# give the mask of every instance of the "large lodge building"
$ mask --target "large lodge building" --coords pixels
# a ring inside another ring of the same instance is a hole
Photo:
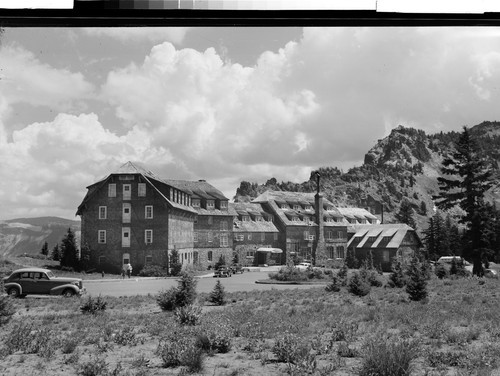
[[[317,265],[324,265],[330,260],[346,258],[347,249],[352,249],[358,259],[365,257],[371,252],[374,262],[385,270],[389,270],[392,258],[412,253],[422,245],[413,228],[399,224],[380,224],[376,216],[362,208],[338,208],[321,194],[274,191],[267,191],[248,203],[232,203],[217,189],[204,180],[190,181],[164,179],[129,161],[105,178],[87,187],[88,191],[77,212],[81,219],[81,246],[86,245],[91,249],[91,262],[95,268],[117,271],[130,262],[137,273],[146,265],[167,266],[170,254],[174,249],[178,251],[181,264],[205,269],[215,264],[222,255],[228,263],[237,255],[239,262],[245,265],[283,264],[296,256],[313,261]]]

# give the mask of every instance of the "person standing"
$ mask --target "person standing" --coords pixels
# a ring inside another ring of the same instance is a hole
[[[128,278],[130,278],[132,273],[132,267],[130,263],[128,263],[127,268],[127,274]]]

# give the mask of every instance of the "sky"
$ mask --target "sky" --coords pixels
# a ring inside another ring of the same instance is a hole
[[[171,179],[206,180],[232,200],[241,181],[264,183],[273,176],[279,181],[307,181],[311,171],[320,167],[333,166],[346,170],[362,164],[366,152],[399,125],[421,129],[428,133],[458,131],[486,120],[500,120],[500,27],[340,27],[314,28],[287,27],[179,28],[6,28],[1,40],[0,60],[0,219],[52,216],[74,219],[77,208],[86,194],[86,187],[108,175],[128,161],[137,162],[161,177]]]

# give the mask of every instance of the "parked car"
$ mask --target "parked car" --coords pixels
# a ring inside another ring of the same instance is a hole
[[[29,294],[54,295],[62,295],[66,297],[75,296],[80,296],[86,292],[81,279],[76,278],[58,277],[50,270],[41,268],[24,268],[12,272],[10,276],[3,278],[5,292],[12,297],[23,297]]]
[[[212,277],[231,277],[232,273],[230,268],[226,267],[220,267],[214,272],[214,276]]]
[[[241,273],[243,274],[244,270],[242,266],[240,264],[236,264],[232,266],[231,269],[232,274]]]
[[[492,269],[484,269],[484,275],[485,277],[494,278],[498,278],[498,272],[496,270]]]
[[[305,270],[311,267],[312,265],[311,263],[307,262],[302,262],[300,263],[295,267],[301,270]]]

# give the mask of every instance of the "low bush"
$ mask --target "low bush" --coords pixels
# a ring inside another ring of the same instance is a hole
[[[180,366],[186,366],[189,372],[198,372],[203,369],[204,357],[203,350],[196,345],[196,341],[192,338],[187,336],[182,336],[173,341],[171,340],[161,340],[156,350],[156,354],[162,359],[162,366],[166,368],[174,368]]]
[[[309,347],[306,345],[301,337],[295,334],[290,333],[286,333],[283,335],[279,336],[276,340],[272,350],[277,359],[278,362],[283,362],[287,363],[298,364],[306,357],[309,352]]]
[[[108,365],[103,358],[95,356],[90,358],[89,360],[78,364],[77,369],[78,375],[85,376],[106,376],[109,374]]]
[[[163,311],[173,311],[176,307],[176,298],[178,293],[178,289],[175,287],[171,287],[170,289],[166,290],[161,290],[157,295],[156,300],[158,304]]]
[[[14,314],[16,313],[12,300],[9,296],[5,295],[0,295],[0,327],[1,327],[9,322]],[[3,288],[1,280],[0,283],[0,294],[3,293]]]
[[[160,266],[156,265],[146,265],[140,270],[139,275],[139,276],[146,277],[164,277],[168,275],[168,271]]]
[[[106,310],[107,302],[99,295],[95,300],[90,294],[86,302],[81,305],[80,308],[81,312],[85,314],[90,314],[94,315],[105,311]]]
[[[269,273],[269,278],[279,281],[297,282],[304,281],[308,281],[308,271],[299,269],[293,266],[288,266],[281,268],[278,272],[274,273]]]
[[[360,297],[365,296],[370,293],[371,288],[369,284],[362,278],[358,272],[355,272],[348,282],[348,291],[353,294]]]
[[[181,325],[189,325],[193,326],[199,324],[201,317],[201,307],[193,305],[187,305],[180,307],[176,308],[174,314],[176,321]]]
[[[365,341],[362,354],[363,359],[359,373],[360,376],[409,376],[412,370],[412,361],[418,357],[418,344],[413,340],[393,338],[373,337]]]
[[[341,289],[342,284],[340,280],[337,276],[332,276],[331,282],[325,287],[325,290],[328,292],[339,292]]]
[[[182,307],[193,304],[197,296],[196,289],[197,280],[195,282],[193,275],[184,271],[178,281],[178,286],[165,290],[160,291],[157,295],[156,300],[161,309],[165,311],[172,311],[179,307]]]
[[[449,274],[447,269],[446,268],[443,264],[437,264],[435,268],[435,274],[439,279],[443,279],[447,277],[448,277]]]

